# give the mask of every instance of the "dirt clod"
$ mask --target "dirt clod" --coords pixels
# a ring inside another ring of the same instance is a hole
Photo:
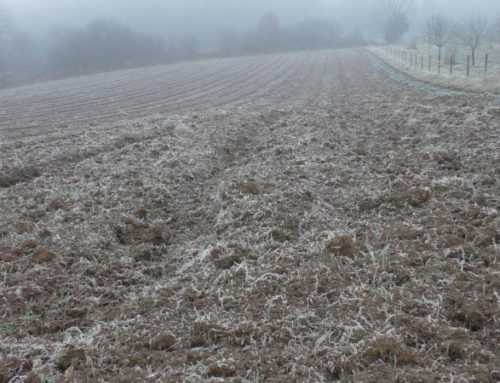
[[[466,326],[472,331],[477,331],[481,330],[488,320],[482,311],[481,308],[473,305],[468,305],[463,308],[461,316]]]
[[[283,231],[278,229],[274,229],[271,233],[273,240],[274,240],[278,242],[284,242],[290,240],[290,236],[286,233]]]
[[[363,354],[364,357],[368,362],[373,363],[379,361],[383,361],[391,363],[399,363],[400,365],[413,364],[417,362],[417,358],[414,352],[400,343],[398,340],[389,336],[381,336],[371,341],[367,348]]]
[[[352,236],[348,235],[342,235],[333,238],[327,242],[326,246],[326,250],[331,254],[339,255],[344,256],[352,256],[356,253],[357,246]]]
[[[53,252],[45,249],[38,249],[34,252],[33,257],[34,262],[45,263],[50,262],[54,260],[56,256],[57,255]]]
[[[214,364],[208,367],[208,376],[211,377],[220,377],[225,378],[234,376],[236,372],[236,370],[234,366],[230,366],[226,364]]]
[[[56,366],[62,371],[66,371],[70,366],[79,364],[85,360],[85,350],[71,346],[68,349],[64,350],[62,354],[56,361]]]
[[[151,344],[151,349],[160,351],[163,350],[169,350],[174,346],[176,342],[176,338],[173,334],[169,333],[158,334],[152,341]]]
[[[249,194],[256,195],[260,193],[260,189],[259,184],[253,181],[248,181],[248,182],[241,183],[239,189],[240,187],[241,192],[245,194]]]

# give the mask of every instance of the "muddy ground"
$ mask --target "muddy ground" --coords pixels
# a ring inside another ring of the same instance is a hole
[[[58,103],[57,127],[33,127],[40,108],[17,130],[4,126],[0,132],[0,382],[243,382],[392,382],[397,383],[466,382],[491,383],[500,381],[499,271],[500,101],[483,96],[456,95],[415,89],[376,70],[359,50],[266,56],[268,78],[281,78],[270,85],[255,71],[251,88],[241,88],[238,71],[219,75],[229,97],[192,96],[200,101],[165,113],[164,92],[143,91],[152,104],[129,119],[119,120],[112,104],[106,117],[89,124],[89,104],[81,105],[82,123],[71,126],[73,115]],[[5,110],[28,104],[34,88],[21,88],[16,97],[0,92]],[[183,89],[197,89],[188,76],[178,82]],[[73,88],[64,103],[76,105],[77,90]],[[243,68],[255,58],[243,58],[236,61]]]

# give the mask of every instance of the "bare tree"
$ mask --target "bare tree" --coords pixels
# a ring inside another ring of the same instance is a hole
[[[435,15],[428,19],[425,26],[424,35],[424,40],[428,43],[434,45],[438,48],[438,62],[441,63],[442,49],[452,38],[452,24],[448,19],[441,15]]]
[[[475,65],[475,54],[477,49],[483,41],[489,32],[489,25],[487,17],[478,15],[479,16],[473,16],[465,20],[464,21],[457,31],[457,35],[464,45],[471,49],[472,65]]]
[[[409,29],[409,14],[414,5],[414,0],[379,0],[378,17],[379,15],[380,24],[384,38],[389,43],[395,43],[399,41]]]

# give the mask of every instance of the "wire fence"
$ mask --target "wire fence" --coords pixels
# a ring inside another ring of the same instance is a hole
[[[393,46],[378,46],[386,55],[391,57],[395,61],[410,68],[433,74],[443,75],[446,74],[453,75],[457,74],[466,77],[476,77],[487,74],[494,73],[500,73],[500,54],[495,51],[490,52],[482,50],[478,51],[475,55],[462,53],[454,54],[442,54],[438,53],[432,54],[427,54],[418,50],[405,49],[401,47]]]

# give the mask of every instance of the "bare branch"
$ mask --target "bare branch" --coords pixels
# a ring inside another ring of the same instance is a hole
[[[478,16],[472,16],[464,20],[458,31],[457,35],[464,45],[472,49],[477,49],[487,35],[489,31],[489,25],[488,18],[484,16],[476,15]]]
[[[445,45],[451,40],[452,34],[452,24],[448,19],[441,15],[436,15],[428,19],[425,26],[424,35],[424,40],[429,43],[434,45],[439,48],[441,48]]]
[[[475,15],[477,16],[472,16],[464,20],[462,24],[457,31],[457,35],[464,45],[470,48],[472,57],[472,64],[475,65],[475,52],[482,42],[487,36],[490,30],[489,23],[487,17],[479,15]]]

